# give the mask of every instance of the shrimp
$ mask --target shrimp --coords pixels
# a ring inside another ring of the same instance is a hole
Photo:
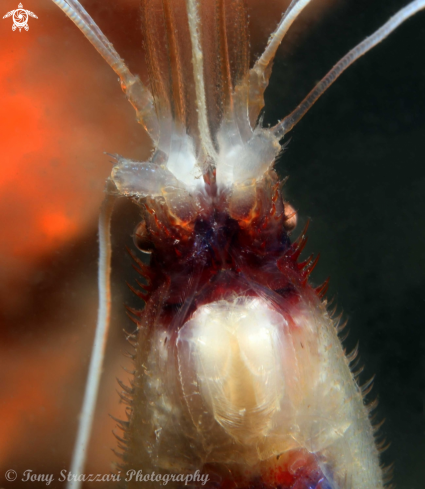
[[[244,37],[246,30],[243,1],[230,6],[237,26],[235,53],[231,54],[225,1],[216,2],[216,41],[220,56],[216,75],[219,95],[206,83],[208,62],[204,60],[202,3],[187,0],[187,29],[185,40],[177,39],[174,23],[177,14],[169,2],[164,2],[163,18],[171,63],[169,81],[164,77],[151,22],[145,21],[152,83],[152,93],[130,72],[78,2],[56,2],[82,30],[118,74],[122,86],[156,147],[151,159],[138,163],[117,155],[100,221],[101,263],[99,282],[101,299],[97,333],[99,346],[105,341],[109,310],[109,221],[115,195],[125,195],[140,205],[143,219],[135,232],[135,243],[141,251],[151,254],[150,267],[132,254],[145,281],[135,293],[147,303],[143,311],[132,310],[137,326],[134,386],[122,388],[131,398],[130,420],[119,423],[124,430],[122,443],[125,468],[171,471],[209,470],[218,484],[238,487],[269,486],[331,488],[382,487],[385,482],[369,417],[372,406],[364,407],[362,391],[368,393],[370,383],[360,388],[349,368],[358,351],[345,356],[336,333],[337,326],[323,300],[327,284],[313,289],[307,280],[318,260],[298,261],[307,236],[291,243],[289,237],[296,224],[296,213],[280,191],[273,165],[281,150],[280,141],[300,120],[321,95],[351,63],[394,30],[403,21],[425,6],[425,2],[414,1],[341,60],[294,111],[270,128],[263,126],[260,114],[275,52],[287,30],[309,1],[292,2],[264,52],[250,70]],[[102,358],[102,348],[95,347],[91,370],[73,468],[78,473],[82,472]],[[185,85],[191,85],[195,100],[187,100]],[[191,53],[193,73],[188,68],[187,53]],[[145,2],[145,19],[153,14]]]

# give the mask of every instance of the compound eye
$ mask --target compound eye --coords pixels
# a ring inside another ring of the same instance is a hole
[[[152,253],[154,246],[150,237],[150,235],[146,225],[146,221],[141,221],[135,228],[133,234],[133,241],[136,247],[141,251],[145,253]]]
[[[291,232],[290,231],[294,230],[297,224],[297,213],[293,207],[288,203],[284,201],[284,220],[283,225],[286,230],[286,231]]]

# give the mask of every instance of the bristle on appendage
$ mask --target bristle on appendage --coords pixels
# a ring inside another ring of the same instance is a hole
[[[320,252],[314,259],[312,258],[306,262],[299,264],[300,270],[301,270],[301,274],[304,280],[304,283],[306,283],[309,277],[317,265],[320,258]]]
[[[297,260],[299,256],[303,250],[308,240],[307,233],[310,224],[310,220],[308,219],[302,231],[298,237],[292,244],[289,252],[287,252],[291,255],[292,259]]]
[[[309,255],[307,259],[299,263],[297,263],[297,267],[301,272],[306,268],[311,265],[314,261],[314,255],[313,253]]]
[[[128,395],[132,396],[134,393],[134,388],[129,387],[124,384],[121,380],[117,378],[118,379],[116,379],[118,383],[123,390],[123,392],[127,395]]]
[[[120,400],[120,402],[130,407],[133,407],[133,399],[127,396],[118,390],[116,392],[118,393]]]
[[[347,339],[350,334],[350,329],[349,329],[345,331],[344,334],[339,333],[338,335],[340,340],[341,344],[345,344],[344,343]]]
[[[120,399],[132,407],[125,413],[131,420],[124,426],[124,437],[117,436],[126,466],[166,470],[174,466],[186,470],[215,466],[223,488],[230,473],[234,489],[269,487],[329,489],[381,489],[386,479],[379,468],[379,453],[384,442],[375,445],[369,417],[376,403],[364,404],[373,382],[359,386],[353,378],[357,347],[346,357],[338,338],[340,318],[334,318],[323,298],[329,281],[314,289],[307,283],[319,257],[297,263],[306,243],[305,230],[292,246],[289,235],[296,224],[296,212],[283,198],[273,166],[282,148],[279,142],[349,65],[393,31],[398,25],[425,6],[425,0],[413,1],[340,61],[293,112],[271,129],[262,127],[261,112],[275,52],[290,26],[311,0],[293,0],[254,67],[248,71],[246,11],[243,0],[216,0],[212,7],[217,63],[206,60],[206,29],[203,23],[208,2],[185,0],[183,35],[177,23],[179,0],[143,0],[142,10],[152,94],[131,72],[77,0],[53,0],[81,30],[119,76],[125,92],[156,146],[150,160],[143,163],[116,156],[111,176],[116,194],[127,196],[141,206],[144,219],[134,234],[135,246],[152,256],[149,268],[131,252],[137,270],[149,284],[137,283],[143,290],[130,289],[146,303],[144,311],[127,309],[138,330],[137,336],[128,334],[127,339],[135,349],[135,379],[130,388],[121,383]],[[99,223],[101,262],[99,277],[100,305],[93,360],[89,376],[72,471],[82,473],[96,397],[109,315],[110,211],[103,209]],[[185,84],[195,88],[195,101],[188,100]],[[207,86],[217,82],[221,92],[212,96]],[[236,39],[226,15],[234,13]],[[184,60],[190,50],[192,64],[189,76]],[[301,468],[293,470],[294,460]]]
[[[127,313],[126,313],[128,318],[137,326],[138,326],[138,318],[135,317],[131,315],[131,313],[127,311]]]
[[[371,378],[362,385],[361,384],[360,389],[363,395],[363,397],[365,397],[372,391],[374,384],[375,376],[374,374]]]
[[[337,333],[340,334],[344,331],[348,324],[348,319],[344,320],[346,321],[341,322],[342,314],[340,314],[337,319],[336,326]],[[335,306],[333,310],[334,311],[335,311],[333,315],[335,314],[337,306]]]
[[[128,287],[134,294],[145,302],[149,299],[149,295],[147,292],[139,290],[133,287],[130,283],[126,282],[126,284]]]
[[[292,253],[290,252],[289,251],[288,255],[292,260],[297,261],[300,256],[306,245],[308,240],[307,236],[303,235],[300,241],[299,242],[294,244],[291,249]]]
[[[357,383],[359,382],[360,375],[362,374],[365,368],[364,364],[356,369],[352,369],[352,374]]]
[[[328,290],[330,281],[330,277],[328,277],[321,285],[315,288],[315,291],[319,299],[323,300]]]
[[[132,360],[136,359],[135,358],[135,354],[133,352],[133,354],[127,351],[124,351],[122,355]],[[131,375],[134,375],[135,371],[128,371],[128,368],[127,371],[125,367],[122,367],[125,371]]]
[[[367,404],[367,407],[369,415],[370,417],[370,413],[371,413],[376,410],[379,404],[379,401],[377,397],[376,399],[375,399]]]
[[[391,483],[393,476],[395,466],[394,461],[393,463],[383,466],[382,465],[383,476],[384,482],[386,489],[395,489],[395,485],[394,487]]]
[[[125,305],[125,307],[129,313],[135,316],[135,317],[139,318],[142,316],[143,312],[143,310],[141,309],[136,309],[131,307],[127,305]]]
[[[359,343],[358,341],[356,345],[350,353],[346,354],[346,358],[349,364],[350,364],[357,358],[359,351]]]
[[[374,432],[374,435],[377,436],[378,432],[385,423],[386,421],[386,419],[385,418],[380,421],[381,422],[373,423],[372,424]]]
[[[350,368],[354,376],[358,375],[356,373],[359,368],[360,368],[359,363],[360,365],[360,355],[357,355],[355,359],[351,362],[350,363]]]
[[[156,275],[154,271],[150,266],[141,261],[129,247],[125,247],[128,253],[131,257],[135,263],[133,266],[136,272],[137,272],[144,278],[148,281],[148,285],[150,284],[149,283]],[[143,286],[146,287],[146,285]]]
[[[122,420],[110,414],[109,413],[110,418],[114,420],[117,424],[117,427],[123,431],[124,431],[128,430],[129,426],[129,422],[124,420]]]

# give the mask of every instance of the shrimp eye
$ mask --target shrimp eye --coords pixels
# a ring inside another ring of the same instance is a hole
[[[284,220],[283,225],[287,232],[294,230],[297,224],[297,213],[293,207],[288,203],[284,201]]]
[[[135,228],[133,234],[133,241],[136,247],[141,251],[146,253],[150,253],[153,251],[154,247],[148,230],[145,221],[141,221]]]

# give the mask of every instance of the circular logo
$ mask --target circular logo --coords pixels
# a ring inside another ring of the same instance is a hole
[[[14,12],[13,16],[13,20],[16,27],[21,28],[25,26],[27,24],[28,20],[28,15],[25,9],[18,9]]]
[[[7,481],[12,481],[16,480],[17,476],[17,472],[11,469],[7,471],[6,470],[5,477]]]

